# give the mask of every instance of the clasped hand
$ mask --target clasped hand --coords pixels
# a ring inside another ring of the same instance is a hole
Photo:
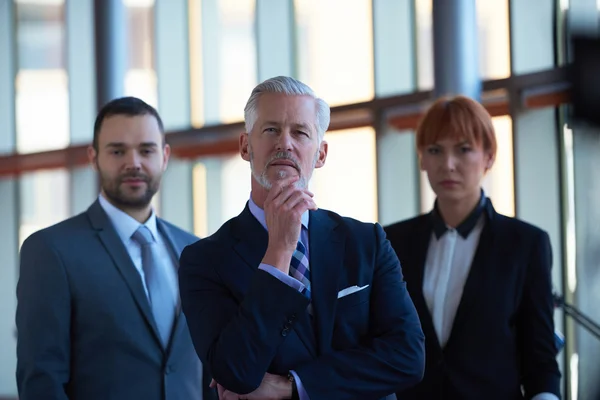
[[[266,373],[259,387],[254,391],[250,393],[241,395],[228,390],[214,380],[211,381],[210,387],[213,388],[217,387],[218,395],[219,399],[224,400],[236,400],[240,399],[247,400],[276,400],[291,399],[291,384],[287,378],[282,376]]]

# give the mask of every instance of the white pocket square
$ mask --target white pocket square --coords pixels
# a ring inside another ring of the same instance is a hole
[[[362,290],[368,287],[370,285],[366,285],[361,287],[355,285],[344,289],[338,292],[338,299],[349,295]]]

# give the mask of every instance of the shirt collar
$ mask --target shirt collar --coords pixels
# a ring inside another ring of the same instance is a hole
[[[249,203],[249,207],[250,211],[255,218],[259,221],[264,228],[268,231],[265,214],[263,209],[262,209],[252,200],[252,196],[250,194]],[[307,210],[302,214],[301,219],[302,224],[304,228],[308,229],[309,215],[309,211]]]
[[[140,226],[145,225],[151,232],[154,240],[157,241],[159,236],[158,235],[156,216],[153,209],[150,216],[146,222],[142,224],[129,215],[111,204],[101,193],[98,198],[100,204],[106,213],[109,219],[112,223],[117,233],[123,242],[127,243]]]
[[[490,216],[488,204],[488,200],[482,188],[481,192],[480,201],[472,212],[456,227],[456,231],[464,238],[467,238],[476,225],[485,210],[487,215]],[[431,215],[433,224],[433,228],[436,238],[438,239],[449,229],[438,210],[436,199]]]

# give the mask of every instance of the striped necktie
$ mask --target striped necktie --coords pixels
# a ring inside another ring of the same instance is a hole
[[[307,298],[311,299],[311,276],[310,272],[308,259],[306,255],[307,251],[303,243],[299,240],[297,244],[297,247],[292,257],[291,261],[289,274],[293,277],[305,285],[305,289],[303,293]],[[310,314],[312,314],[312,309],[310,304],[308,309]]]

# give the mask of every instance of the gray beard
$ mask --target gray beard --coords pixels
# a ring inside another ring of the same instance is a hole
[[[251,147],[249,153],[250,157],[250,161],[251,171],[253,177],[259,185],[269,191],[272,187],[272,182],[268,180],[267,173],[267,167],[266,165],[261,174],[257,173],[254,162],[254,154]],[[299,170],[300,179],[293,184],[299,189],[307,189],[311,177],[317,162],[319,154],[319,150],[317,150],[311,168],[310,173],[307,177]],[[281,171],[277,174],[280,179],[284,179],[286,176],[286,171]]]

